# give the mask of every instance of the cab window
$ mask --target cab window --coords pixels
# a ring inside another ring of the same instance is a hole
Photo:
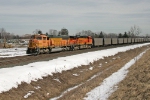
[[[43,40],[46,40],[46,37],[43,37]]]
[[[31,39],[35,39],[35,35],[33,35],[32,34]]]
[[[36,37],[37,40],[42,40],[42,37]]]

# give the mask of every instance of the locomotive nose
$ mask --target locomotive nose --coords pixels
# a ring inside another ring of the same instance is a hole
[[[31,39],[29,42],[29,47],[31,48],[35,48],[35,40]]]

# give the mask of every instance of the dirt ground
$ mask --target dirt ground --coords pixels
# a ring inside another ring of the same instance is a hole
[[[1,93],[0,96],[0,100],[48,100],[55,97],[59,96],[66,90],[75,86],[79,86],[63,94],[62,97],[58,98],[60,100],[83,100],[84,97],[86,97],[86,93],[90,91],[99,85],[106,78],[118,70],[128,62],[136,56],[148,48],[150,48],[148,46],[144,46],[144,47],[131,50],[125,52],[121,52],[113,56],[107,57],[104,58],[89,64],[90,65],[83,65],[73,69],[72,70],[64,71],[61,73],[54,73],[53,76],[48,76],[43,78],[43,79],[36,81],[32,81],[31,84],[23,83],[16,88],[11,89],[10,91]],[[150,50],[136,63],[130,69],[130,71],[127,76],[125,80],[121,82],[118,86],[118,90],[112,94],[112,96],[108,99],[113,100],[148,100],[150,97],[150,73]],[[31,95],[27,97],[26,96],[30,91]],[[94,77],[92,76],[97,75]]]
[[[0,43],[0,48],[3,48],[4,44]]]

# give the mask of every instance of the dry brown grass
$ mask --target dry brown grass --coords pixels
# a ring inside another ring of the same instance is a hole
[[[117,91],[113,93],[109,99],[112,100],[120,100],[118,99],[123,100],[150,100],[150,50],[148,51],[143,55],[141,59],[137,61],[137,63],[132,66],[129,70],[130,70],[126,78],[120,83],[118,87],[119,89]]]
[[[82,100],[86,93],[90,91],[94,88],[98,86],[105,78],[109,76],[113,73],[115,72],[134,57],[136,56],[147,48],[148,47],[143,47],[141,48],[137,48],[137,52],[135,54],[135,50],[130,50],[124,53],[119,53],[113,56],[107,57],[104,58],[89,64],[90,65],[85,66],[85,65],[78,67],[80,68],[75,68],[71,70],[65,71],[64,71],[61,73],[57,73],[53,74],[53,76],[44,77],[42,80],[39,80],[35,82],[34,81],[29,84],[24,83],[22,84],[16,89],[15,88],[7,92],[0,94],[0,100],[24,100],[24,98],[22,97],[28,93],[28,91],[34,91],[34,93],[26,99],[25,100],[44,100],[58,96],[64,91],[69,88],[73,87],[82,83],[82,85],[75,89],[66,93],[60,100]],[[86,80],[90,79],[93,75],[97,75],[95,74],[99,74],[98,76],[89,81]],[[125,94],[125,92],[120,92],[119,95],[122,96],[127,93],[129,92],[127,90]],[[138,87],[133,89],[138,90],[138,88],[142,88],[143,87]],[[132,82],[126,82],[127,84],[132,85],[134,84],[128,84]],[[136,95],[136,93],[134,91],[132,95]],[[37,89],[36,88],[34,88],[39,86],[41,88]],[[126,87],[124,87],[124,90],[129,89]],[[55,79],[59,79],[59,81],[53,80]],[[89,68],[93,67],[93,69],[92,70]],[[72,75],[75,74],[79,76]],[[142,76],[138,76],[136,77],[140,77]],[[131,87],[133,88],[134,87],[130,86]],[[134,80],[129,80],[132,81]]]

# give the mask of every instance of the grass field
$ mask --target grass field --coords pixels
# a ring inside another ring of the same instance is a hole
[[[142,57],[142,58],[135,63],[129,70],[129,72],[127,76],[118,86],[118,90],[111,95],[109,99],[110,100],[150,100],[150,50],[148,50]]]

